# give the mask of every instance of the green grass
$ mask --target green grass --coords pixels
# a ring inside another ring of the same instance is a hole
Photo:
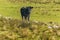
[[[15,3],[12,3],[7,0],[0,0],[0,15],[3,15],[1,16],[3,17],[0,16],[0,40],[39,40],[37,39],[42,40],[48,40],[46,39],[51,40],[60,40],[60,28],[56,29],[50,28],[48,28],[49,23],[47,22],[53,21],[51,22],[57,23],[59,23],[55,25],[60,25],[60,8],[60,4],[56,4],[51,2],[52,3],[46,4],[40,4],[36,3],[38,4],[26,2],[24,4],[23,2],[17,3],[19,2]],[[20,8],[24,6],[25,7],[28,6],[39,7],[41,8],[33,8],[31,12],[31,13],[30,17],[31,15],[30,19],[30,21],[31,19],[30,24],[24,23],[23,25],[21,21]],[[5,17],[12,17],[12,19],[8,19],[10,18],[6,19]],[[35,21],[35,20],[39,22],[37,24]],[[50,27],[52,25],[52,28],[54,24],[51,24]],[[57,11],[58,9],[59,11]],[[34,1],[35,0],[33,0],[33,1]],[[39,1],[40,0],[38,0],[38,1]],[[40,23],[41,22],[43,23]],[[43,24],[43,25],[42,26],[42,24]],[[56,33],[57,33],[57,34],[56,35]]]
[[[41,8],[33,8],[33,10],[31,12],[31,18],[29,18],[33,21],[34,20],[46,22],[52,21],[60,23],[60,11],[54,11],[52,10],[57,10],[58,9],[59,10],[60,9],[60,5],[52,3],[46,4],[40,4],[28,3],[29,2],[25,3],[21,3],[23,2],[17,3],[12,3],[6,0],[1,0],[0,3],[0,14],[4,16],[13,17],[14,18],[21,19],[20,12],[20,8],[23,6],[31,6],[36,7],[36,6]],[[42,10],[43,10],[43,11],[42,12]],[[42,16],[42,14],[43,14],[43,15]],[[56,15],[56,16],[55,17],[55,15]]]

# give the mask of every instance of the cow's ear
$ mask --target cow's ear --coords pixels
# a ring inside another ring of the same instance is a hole
[[[30,6],[28,9],[29,10],[31,10]]]
[[[33,8],[32,6],[31,9]]]

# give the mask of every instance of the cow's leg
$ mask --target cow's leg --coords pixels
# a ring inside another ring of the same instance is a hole
[[[30,15],[29,14],[27,18],[28,22],[29,24],[30,19]]]
[[[24,20],[23,16],[21,16],[22,18],[22,22],[24,22]]]
[[[28,15],[28,21],[30,21],[30,15]]]
[[[27,18],[28,17],[24,16],[24,22],[26,23]]]
[[[23,16],[21,16],[22,18],[22,22],[23,20]]]
[[[27,17],[25,15],[25,20],[27,20]]]

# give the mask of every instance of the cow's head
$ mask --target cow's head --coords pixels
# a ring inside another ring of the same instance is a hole
[[[34,7],[29,6],[27,7],[26,7],[29,11]]]

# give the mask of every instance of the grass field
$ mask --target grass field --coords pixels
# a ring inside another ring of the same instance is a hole
[[[31,3],[27,1],[27,2],[17,2],[15,3],[7,0],[0,0],[0,15],[2,15],[2,17],[0,16],[0,40],[60,40],[60,4],[53,3],[53,2],[47,3],[47,4],[43,4],[42,2],[41,4],[37,3],[35,4],[35,3]],[[30,21],[30,24],[26,24],[25,22],[23,25],[21,21],[20,8],[24,6],[26,7],[26,6],[40,7],[40,8],[33,8],[31,12],[31,15],[30,15],[31,17],[30,18],[31,21]],[[49,25],[52,26],[52,28],[48,28],[49,22],[53,22],[53,23],[56,23],[56,26],[58,24],[59,25],[59,28],[53,28],[53,26],[55,26],[55,24],[52,24],[52,23]],[[8,18],[6,19],[6,17],[11,17],[11,19]],[[59,2],[58,0],[56,0],[56,2]],[[37,21],[35,22],[35,21]],[[40,23],[40,22],[42,22]],[[34,0],[33,0],[34,1]],[[44,0],[43,0],[44,1]],[[37,22],[37,23],[36,23]]]
[[[59,12],[60,8],[60,5],[58,4],[51,3],[47,4],[40,4],[36,3],[38,4],[32,3],[27,3],[29,2],[23,3],[24,2],[16,3],[12,3],[6,0],[0,0],[0,14],[4,16],[13,17],[14,18],[21,19],[20,12],[20,8],[24,6],[30,6],[37,7],[41,7],[39,8],[33,8],[33,10],[31,12],[31,20],[33,21],[34,20],[46,22],[52,21],[60,23],[60,10]]]

